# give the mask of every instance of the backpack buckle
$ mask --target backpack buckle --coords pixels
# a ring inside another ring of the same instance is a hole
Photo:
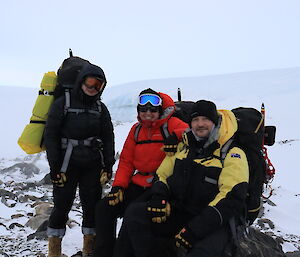
[[[45,90],[43,90],[43,94],[46,96],[49,96],[50,95],[49,91]]]

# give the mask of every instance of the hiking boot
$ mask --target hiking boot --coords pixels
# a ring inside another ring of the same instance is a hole
[[[82,257],[86,257],[93,256],[95,240],[95,235],[87,234],[85,236],[84,234],[83,241],[83,246]]]
[[[48,240],[48,257],[61,257],[61,244],[62,238],[56,237],[49,237]]]

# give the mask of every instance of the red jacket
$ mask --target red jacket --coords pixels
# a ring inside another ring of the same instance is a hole
[[[157,140],[162,141],[163,137],[160,128],[164,123],[168,122],[168,130],[171,135],[174,131],[180,140],[181,140],[183,132],[188,128],[188,124],[175,117],[171,117],[175,109],[174,101],[167,95],[159,92],[160,95],[163,101],[162,107],[163,109],[163,113],[158,120],[154,121],[149,127],[145,125],[143,121],[138,118],[139,122],[133,125],[124,144],[120,157],[120,159],[113,186],[120,186],[124,188],[127,188],[130,182],[143,187],[151,187],[151,182],[152,174],[146,175],[142,175],[138,173],[134,175],[135,171],[139,171],[145,173],[155,173],[165,156],[165,152],[161,150],[163,143],[154,143],[136,144],[135,135],[135,131],[138,124],[141,124],[141,128],[138,134],[138,141],[151,140]]]

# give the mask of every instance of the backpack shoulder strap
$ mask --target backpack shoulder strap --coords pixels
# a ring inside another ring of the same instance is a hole
[[[71,98],[70,89],[66,88],[68,89],[65,89],[65,98],[64,115],[65,115],[69,112],[78,113],[76,114],[80,113],[87,112],[95,114],[101,114],[102,111],[101,102],[99,98],[96,102],[98,111],[92,110],[88,110],[76,108],[70,108],[71,106]]]
[[[65,116],[67,114],[70,107],[70,91],[69,89],[65,89],[65,99],[64,112]]]
[[[102,111],[101,102],[99,98],[96,102],[99,114],[100,112],[100,115]]]
[[[221,160],[222,166],[224,165],[224,161],[228,152],[231,147],[234,140],[233,136],[232,138],[229,139],[222,147],[220,153]]]
[[[141,128],[141,124],[139,122],[136,126],[134,135],[134,139],[137,144],[138,141],[138,136]]]
[[[134,136],[134,142],[135,140],[136,144],[140,144],[155,143],[162,143],[165,141],[163,140],[148,140],[138,141],[138,136],[142,126],[139,122],[139,125],[138,123],[135,129]],[[163,124],[161,128],[161,132],[164,139],[168,136],[170,135],[168,131],[167,125]]]
[[[162,125],[160,129],[161,129],[161,132],[164,139],[165,139],[170,136],[170,134],[168,128],[168,121],[166,122]]]

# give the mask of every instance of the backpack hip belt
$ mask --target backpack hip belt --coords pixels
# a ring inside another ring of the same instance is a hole
[[[73,149],[75,146],[82,145],[90,147],[93,147],[96,139],[98,143],[99,141],[102,143],[101,139],[100,139],[97,137],[89,137],[89,138],[81,140],[72,139],[66,138],[62,138],[61,141],[62,145],[62,149],[66,149],[65,155],[64,157],[62,166],[60,172],[65,173],[68,167],[68,166]],[[101,148],[97,148],[97,149],[99,152],[101,159],[101,163],[104,168],[104,165],[105,167],[103,159],[104,161],[102,150]]]
[[[143,176],[146,176],[153,175],[153,176],[157,173],[155,172],[145,172],[137,170],[135,170],[133,174],[134,177],[135,175],[139,174]]]
[[[143,176],[150,176],[150,177],[146,179],[147,183],[151,184],[153,182],[155,174],[157,173],[155,172],[144,172],[137,170],[134,171],[132,176],[134,176],[138,174],[142,175]]]

